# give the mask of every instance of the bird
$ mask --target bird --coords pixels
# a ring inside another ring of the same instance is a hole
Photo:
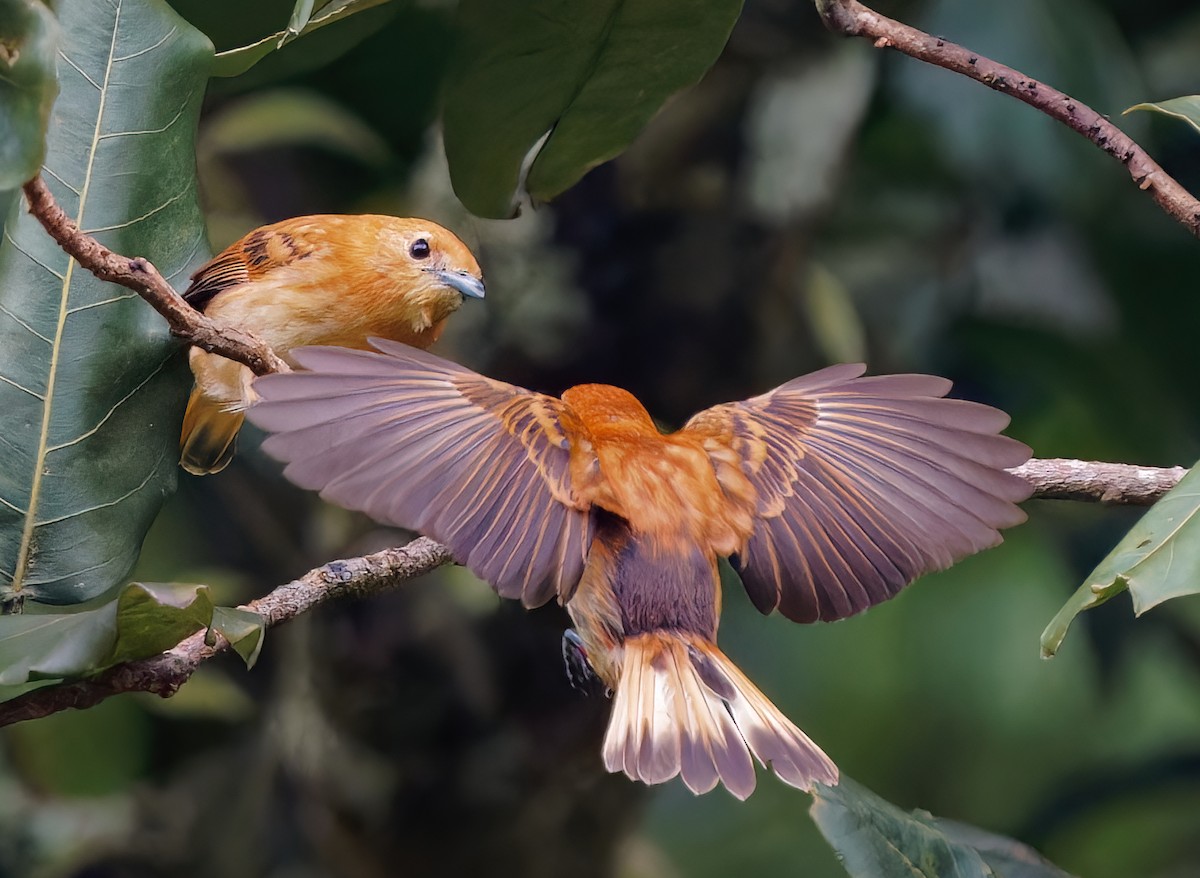
[[[183,297],[193,308],[258,336],[292,367],[289,353],[295,346],[329,344],[352,348],[366,348],[368,336],[380,336],[424,348],[437,341],[449,316],[468,298],[483,298],[485,291],[481,270],[469,248],[455,234],[430,220],[376,215],[311,215],[287,219],[249,232],[195,272]],[[231,460],[245,410],[254,397],[252,371],[240,364],[192,346],[188,354],[194,382],[181,429],[180,464],[186,471],[198,475],[220,472]]]
[[[536,607],[557,596],[574,624],[563,644],[570,672],[582,662],[611,692],[612,708],[601,752],[606,769],[652,785],[677,777],[696,795],[722,785],[740,800],[756,788],[755,758],[791,786],[807,791],[839,782],[838,767],[716,645],[722,597],[717,559],[728,558],[757,609],[801,622],[841,620],[891,597],[914,579],[1002,541],[999,531],[1026,519],[1018,504],[1032,493],[1028,483],[1006,470],[1030,458],[1029,447],[1001,433],[1010,418],[997,408],[947,397],[950,381],[929,375],[865,376],[863,364],[830,366],[749,399],[708,407],[675,432],[662,433],[639,400],[623,389],[594,383],[572,387],[556,397],[510,385],[403,344],[373,338],[371,351],[308,346],[293,353],[304,371],[263,377],[249,419],[268,432],[263,448],[284,463],[284,476],[336,504],[431,537],[503,597]]]

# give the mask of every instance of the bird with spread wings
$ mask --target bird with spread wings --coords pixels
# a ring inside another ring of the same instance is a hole
[[[702,410],[675,433],[663,434],[632,394],[608,385],[577,385],[556,398],[497,381],[404,344],[374,339],[375,352],[313,347],[292,352],[305,371],[259,378],[251,420],[272,434],[263,447],[286,463],[286,477],[340,505],[442,541],[457,560],[505,596],[535,607],[557,597],[577,626],[568,642],[613,694],[614,704],[603,747],[605,767],[653,785],[679,775],[692,792],[703,793],[722,783],[740,799],[755,789],[754,757],[795,788],[837,783],[838,769],[825,753],[778,710],[715,645],[721,602],[718,558],[728,557],[757,609],[802,622],[839,620],[888,599],[914,579],[1002,541],[999,530],[1022,522],[1029,485],[1006,471],[1029,458],[1029,448],[1001,434],[1009,417],[989,406],[945,397],[951,382],[925,374],[865,377],[862,365],[838,365],[798,378],[762,395]]]

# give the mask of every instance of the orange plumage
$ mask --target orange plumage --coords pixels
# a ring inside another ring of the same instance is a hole
[[[198,270],[183,297],[195,308],[259,336],[287,363],[293,346],[323,344],[366,349],[369,335],[388,338],[426,349],[440,336],[447,318],[461,305],[464,296],[483,297],[481,270],[469,249],[452,232],[427,220],[374,215],[312,215],[285,220],[250,232]],[[181,431],[181,466],[195,474],[218,472],[229,463],[246,406],[253,400],[251,371],[237,363],[192,347],[189,360],[196,380]]]
[[[624,390],[600,385],[575,386],[557,399],[498,382],[404,345],[375,340],[379,353],[312,347],[295,353],[305,372],[266,377],[257,385],[263,399],[248,415],[271,433],[266,450],[287,462],[286,476],[334,502],[433,537],[502,595],[536,606],[557,595],[579,630],[570,638],[615,697],[603,751],[606,767],[651,784],[679,775],[698,794],[722,782],[737,798],[748,796],[756,784],[752,756],[799,789],[838,782],[836,765],[753,685],[716,646],[720,600],[718,557],[729,557],[757,608],[801,621],[841,619],[890,597],[917,576],[1002,541],[998,531],[1025,519],[1015,503],[1029,496],[1029,486],[1004,470],[1028,459],[1029,448],[998,434],[1009,419],[994,408],[944,397],[950,382],[925,375],[862,377],[862,366],[835,366],[792,381],[759,397],[706,409],[673,434],[662,435],[638,400]]]

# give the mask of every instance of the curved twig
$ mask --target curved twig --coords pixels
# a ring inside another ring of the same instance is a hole
[[[38,176],[24,185],[23,189],[30,211],[57,243],[82,266],[101,279],[123,286],[138,293],[165,318],[173,334],[203,349],[243,363],[258,375],[286,370],[287,366],[267,345],[250,333],[212,320],[188,305],[146,258],[116,255],[94,238],[81,231],[73,220],[59,207],[42,178]]]
[[[1125,166],[1134,182],[1150,194],[1163,210],[1194,235],[1200,236],[1200,202],[1160,166],[1134,141],[1103,115],[1063,93],[1014,69],[946,40],[882,15],[855,0],[815,0],[818,12],[829,29],[845,35],[871,39],[877,48],[891,48],[916,59],[961,74],[1030,105],[1079,133]]]

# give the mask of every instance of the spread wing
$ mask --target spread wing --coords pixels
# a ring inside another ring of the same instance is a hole
[[[862,365],[842,365],[798,378],[760,397],[710,408],[692,417],[683,431],[701,437],[728,498],[749,508],[754,528],[742,551],[731,559],[756,607],[766,614],[777,608],[787,617],[802,622],[843,618],[889,598],[922,573],[946,568],[958,559],[1001,542],[998,530],[1024,521],[1024,513],[1013,504],[1030,496],[1026,482],[1004,471],[1029,459],[1029,448],[998,433],[1010,420],[1002,411],[976,403],[942,398],[951,387],[948,380],[924,375],[862,376]]]
[[[292,354],[306,371],[266,376],[254,384],[263,400],[248,411],[249,420],[274,434],[263,443],[268,453],[287,462],[285,476],[302,487],[319,490],[324,498],[347,508],[364,511],[377,520],[423,533],[447,545],[453,556],[505,597],[520,598],[528,606],[541,605],[557,593],[566,599],[581,576],[593,529],[592,517],[572,493],[569,476],[570,441],[559,421],[565,405],[559,400],[487,378],[415,348],[382,339],[370,339],[380,353],[328,347],[303,347]]]
[[[204,311],[213,298],[223,291],[259,278],[272,269],[289,264],[310,255],[315,248],[313,237],[321,230],[306,222],[304,218],[297,218],[255,230],[230,246],[192,274],[192,282],[182,296],[195,309]]]

